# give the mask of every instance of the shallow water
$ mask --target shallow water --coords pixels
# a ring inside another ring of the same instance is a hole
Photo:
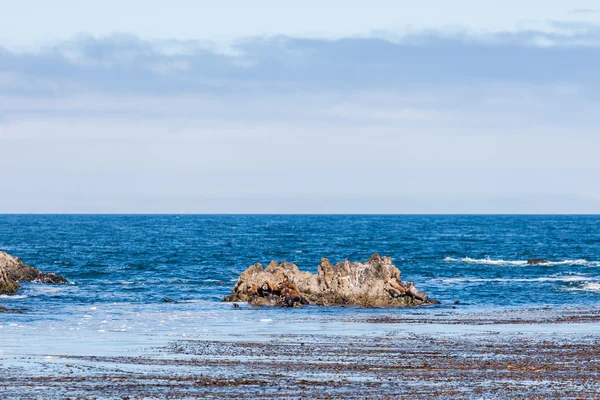
[[[153,216],[43,215],[0,215],[0,248],[43,270],[64,275],[73,284],[58,286],[26,284],[16,296],[0,296],[0,304],[10,308],[27,309],[25,314],[0,314],[1,349],[4,353],[67,354],[71,352],[93,354],[137,348],[167,341],[173,337],[216,338],[222,335],[259,335],[265,333],[371,332],[388,328],[347,322],[352,319],[381,315],[432,316],[439,312],[458,313],[533,308],[549,305],[553,307],[600,307],[600,216],[266,216],[246,215],[216,216],[175,215]],[[398,310],[368,310],[352,308],[250,309],[235,310],[220,301],[231,289],[238,275],[253,263],[285,260],[297,263],[300,268],[315,272],[322,256],[335,262],[345,259],[364,260],[375,252],[392,257],[402,272],[403,280],[416,282],[418,287],[444,303],[441,307]],[[531,258],[544,258],[553,262],[546,265],[528,266],[525,261]],[[179,303],[162,303],[167,297]],[[452,308],[453,300],[460,300],[459,306]]]

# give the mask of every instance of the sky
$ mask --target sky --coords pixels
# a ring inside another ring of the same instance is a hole
[[[595,1],[453,1],[272,1],[268,0],[211,2],[184,0],[165,1],[0,0],[0,181],[5,190],[0,199],[0,213],[600,213],[600,107],[600,5]]]

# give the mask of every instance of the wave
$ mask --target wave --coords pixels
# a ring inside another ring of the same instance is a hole
[[[490,265],[513,266],[528,266],[527,260],[494,260],[489,258],[483,259],[473,259],[469,257],[459,258],[447,257],[442,261],[449,262]],[[590,261],[583,259],[577,259],[573,260],[567,259],[568,260],[556,261],[551,261],[547,263],[532,265],[537,267],[542,266],[576,265],[583,266],[600,266],[600,261]]]
[[[577,275],[570,276],[556,276],[532,278],[444,278],[434,279],[433,281],[451,284],[454,283],[481,283],[494,282],[498,283],[521,282],[582,282],[597,281],[600,279]]]
[[[590,282],[592,283],[586,283],[579,287],[572,287],[564,290],[573,291],[585,291],[600,292],[600,283],[594,282]]]
[[[10,295],[2,294],[1,296],[0,294],[0,298],[5,299],[21,299],[28,298],[28,296],[26,295]]]

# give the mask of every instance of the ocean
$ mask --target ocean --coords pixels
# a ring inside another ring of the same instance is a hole
[[[233,330],[250,333],[261,321],[282,322],[280,329],[300,329],[293,323],[306,322],[305,330],[321,330],[319,322],[374,315],[408,316],[433,314],[445,310],[460,313],[551,307],[594,307],[600,304],[600,216],[469,216],[447,215],[433,216],[317,215],[2,215],[0,219],[0,248],[45,272],[56,272],[70,280],[70,285],[49,285],[25,283],[17,295],[0,295],[0,306],[27,311],[22,314],[0,315],[0,325],[6,343],[13,343],[15,354],[20,352],[19,344],[27,343],[19,332],[26,328],[31,343],[26,346],[48,345],[45,335],[56,334],[52,347],[64,341],[70,350],[80,344],[84,348],[104,341],[107,334],[120,334],[110,340],[132,340],[136,343],[147,335],[204,335],[214,337]],[[412,281],[432,298],[443,302],[440,306],[395,310],[321,307],[311,306],[293,310],[249,308],[250,313],[235,313],[231,305],[221,301],[231,290],[241,272],[256,262],[267,264],[272,260],[294,262],[301,268],[315,273],[322,257],[338,262],[344,259],[365,260],[375,252],[392,257],[404,281]],[[548,259],[548,264],[526,265],[530,258]]]
[[[497,361],[497,357],[479,353],[492,344],[504,353],[507,343],[514,347],[503,371],[512,371],[523,351],[534,351],[528,360],[536,360],[538,340],[554,344],[552,356],[540,359],[538,369],[557,362],[567,344],[587,358],[590,346],[597,342],[600,295],[600,216],[326,215],[1,215],[0,220],[0,248],[45,272],[56,272],[71,281],[66,286],[25,283],[16,295],[0,295],[0,305],[24,313],[0,313],[0,390],[12,397],[38,398],[75,396],[109,398],[127,393],[159,399],[172,392],[176,397],[215,396],[259,396],[274,388],[295,397],[294,385],[311,380],[314,392],[345,396],[363,393],[366,374],[378,383],[400,378],[395,385],[369,388],[375,393],[392,395],[409,383],[420,392],[425,378],[419,372],[395,374],[404,358],[376,359],[377,368],[371,369],[362,361],[377,354],[380,345],[403,354],[410,345],[416,361],[433,352],[456,359],[443,369],[472,358],[474,363],[457,369],[455,379],[444,384],[453,390],[462,390],[469,381],[461,374],[489,370],[477,368],[479,357]],[[417,308],[379,309],[344,307],[258,308],[243,303],[239,309],[221,301],[230,292],[240,273],[253,263],[285,260],[296,263],[300,268],[315,272],[322,256],[336,263],[344,259],[365,260],[375,252],[392,257],[404,281],[410,281],[443,304]],[[345,384],[331,387],[317,372],[321,367],[314,363],[324,348],[345,358],[326,361]],[[305,368],[292,372],[276,356],[280,351]],[[546,375],[562,389],[564,373]],[[548,264],[526,265],[532,257],[550,260]],[[514,390],[543,390],[529,383]],[[515,383],[532,377],[509,375]],[[297,352],[299,347],[315,354],[305,357]],[[344,342],[355,347],[351,353],[344,351]],[[455,354],[455,343],[467,346]],[[480,379],[496,379],[492,372]],[[127,389],[114,385],[125,380]],[[255,376],[264,378],[253,387]],[[260,353],[268,346],[272,355]]]
[[[365,260],[376,252],[393,258],[395,265],[401,269],[403,281],[411,281],[444,304],[458,300],[465,307],[513,307],[551,305],[597,305],[600,300],[600,216],[470,216],[446,215],[434,216],[316,215],[1,215],[0,220],[0,249],[5,251],[46,272],[54,272],[66,277],[73,284],[65,286],[26,284],[18,295],[0,297],[1,304],[36,310],[47,310],[68,315],[70,307],[102,304],[147,306],[159,304],[166,298],[181,302],[218,303],[229,293],[239,274],[256,261],[267,265],[271,260],[295,262],[301,269],[315,272],[322,256],[336,262],[346,259]],[[550,264],[527,265],[526,261],[532,258],[548,259]],[[319,312],[318,308],[309,307],[305,313]]]

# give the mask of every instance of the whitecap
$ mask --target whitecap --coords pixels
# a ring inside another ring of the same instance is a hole
[[[449,284],[458,283],[498,283],[521,282],[572,282],[595,281],[599,279],[578,275],[570,275],[568,276],[555,276],[531,278],[464,278],[460,277],[450,278],[441,278],[432,280],[435,282],[440,282]]]
[[[504,259],[494,260],[490,258],[480,259],[475,259],[468,257],[459,258],[447,257],[442,260],[446,262],[451,262],[473,264],[493,265],[516,266],[528,266],[531,264],[527,264],[527,260],[502,260]],[[543,266],[575,265],[584,266],[600,266],[600,261],[590,261],[583,259],[566,259],[568,260],[556,261],[550,261],[546,263],[531,265],[536,267]]]
[[[28,296],[26,295],[10,295],[2,294],[4,295],[0,295],[0,298],[7,299],[21,299],[28,298]]]
[[[590,282],[578,287],[572,287],[564,290],[573,291],[585,291],[600,292],[600,283],[596,282]]]
[[[178,303],[211,303],[211,301],[207,300],[193,299],[191,300],[186,300],[178,301]]]
[[[497,265],[517,265],[519,266],[528,264],[526,260],[517,260],[513,261],[507,260],[493,260],[489,258],[483,259],[473,259],[469,257],[460,258],[460,259],[449,257],[447,257],[443,260],[446,262],[459,262],[471,264]]]
[[[67,289],[63,286],[59,286],[43,285],[37,286],[37,285],[33,287],[30,287],[31,291],[35,292],[36,295],[53,295],[57,293],[59,293]]]

